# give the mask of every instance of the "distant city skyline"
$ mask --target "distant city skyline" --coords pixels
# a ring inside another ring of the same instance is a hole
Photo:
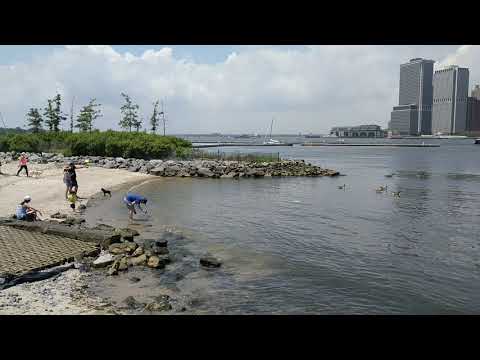
[[[152,103],[157,99],[166,99],[168,116],[167,133],[266,133],[274,116],[273,133],[328,133],[332,127],[377,124],[386,129],[392,106],[398,102],[398,65],[418,57],[435,60],[435,69],[454,64],[470,68],[470,84],[480,84],[480,71],[474,68],[480,57],[480,46],[472,46],[235,46],[36,46],[0,46],[0,111],[8,127],[25,126],[25,116],[30,107],[44,108],[47,99],[59,92],[64,98],[63,111],[69,113],[73,96],[75,99],[75,113],[93,97],[101,104],[104,115],[94,126],[103,130],[109,128],[118,129],[122,99],[119,93],[126,92],[140,105],[140,114],[146,122],[152,110]]]

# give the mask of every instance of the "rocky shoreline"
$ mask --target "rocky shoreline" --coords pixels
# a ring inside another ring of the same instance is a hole
[[[242,178],[280,177],[295,176],[310,176],[314,177],[325,176],[335,176],[340,175],[338,171],[323,168],[313,165],[302,160],[283,160],[276,162],[256,162],[213,160],[156,160],[130,159],[94,156],[84,156],[66,157],[61,154],[45,153],[27,153],[30,163],[54,163],[60,166],[67,162],[110,169],[124,169],[128,171],[167,177],[193,177],[216,178],[231,178],[235,179]],[[5,163],[17,160],[19,153],[0,153],[0,162]]]
[[[48,220],[29,223],[9,218],[0,218],[0,225],[12,227],[30,232],[56,235],[79,240],[96,243],[97,251],[79,254],[62,264],[55,267],[18,276],[5,273],[0,274],[0,313],[23,314],[32,314],[51,313],[53,308],[57,314],[69,313],[82,314],[100,313],[105,314],[113,314],[142,313],[146,314],[163,313],[183,313],[187,311],[186,304],[173,295],[163,294],[151,297],[143,302],[131,296],[127,296],[119,304],[113,304],[89,289],[91,281],[101,281],[107,277],[116,277],[121,274],[133,274],[137,276],[128,275],[130,283],[142,282],[142,269],[154,271],[158,270],[161,277],[168,269],[168,265],[176,261],[176,256],[171,256],[168,246],[169,242],[177,242],[185,239],[183,234],[170,230],[164,230],[153,238],[146,238],[133,228],[117,228],[104,224],[98,224],[93,227],[86,226],[84,219],[79,216],[74,217],[58,213]],[[198,265],[205,269],[219,268],[222,264],[221,260],[207,253],[196,259]],[[49,271],[54,276],[48,276]]]

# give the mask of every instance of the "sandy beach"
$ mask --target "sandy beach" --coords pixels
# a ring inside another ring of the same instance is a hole
[[[36,176],[26,177],[23,170],[19,177],[15,176],[18,169],[16,162],[2,165],[0,179],[0,216],[9,216],[15,213],[16,208],[26,194],[32,197],[31,206],[41,211],[43,215],[42,219],[47,219],[53,214],[59,211],[63,213],[67,213],[72,212],[65,198],[65,185],[63,182],[63,169],[55,166],[55,164],[33,164],[29,165],[29,172],[32,174],[37,171],[41,173]],[[108,189],[115,186],[134,181],[149,178],[153,176],[141,173],[129,172],[125,170],[113,169],[108,169],[97,167],[90,167],[77,169],[77,178],[79,186],[78,194],[81,203],[85,204],[89,197],[99,192],[102,187]]]
[[[93,299],[84,295],[84,289],[88,287],[88,279],[90,274],[82,273],[75,268],[62,273],[59,277],[32,283],[27,283],[19,285],[0,291],[0,314],[100,314],[104,305],[100,299]],[[1,167],[0,184],[0,216],[10,216],[15,213],[16,206],[20,203],[25,195],[30,195],[32,199],[32,206],[43,213],[42,219],[47,219],[55,212],[72,213],[65,198],[65,186],[63,182],[63,170],[53,164],[30,164],[29,169],[31,176],[35,171],[42,172],[35,176],[27,177],[23,171],[20,176],[16,176],[17,162],[5,164]],[[77,173],[80,201],[85,204],[91,196],[99,192],[102,187],[107,189],[130,182],[136,182],[153,176],[116,169],[106,169],[98,167],[77,169]]]

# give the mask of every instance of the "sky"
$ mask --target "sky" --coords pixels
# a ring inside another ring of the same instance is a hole
[[[101,105],[103,116],[95,122],[95,127],[101,129],[117,129],[123,100],[120,93],[127,93],[140,107],[140,115],[147,125],[156,99],[165,100],[167,116],[167,133],[266,133],[274,117],[273,133],[328,133],[331,127],[367,124],[377,124],[386,128],[392,107],[398,104],[399,65],[413,58],[420,57],[436,60],[436,69],[453,64],[470,68],[470,89],[476,84],[480,84],[480,46],[464,45],[395,46],[377,45],[307,46],[183,45],[179,46],[145,45],[140,46],[112,45],[42,45],[22,46],[0,45],[0,111],[7,127],[25,127],[25,115],[31,107],[45,108],[48,99],[58,92],[63,96],[63,112],[69,113],[73,102],[75,114],[94,97]]]

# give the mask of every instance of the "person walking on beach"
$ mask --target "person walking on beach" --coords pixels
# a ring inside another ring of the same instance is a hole
[[[27,177],[29,176],[28,171],[27,165],[28,161],[28,159],[24,152],[23,154],[22,152],[19,162],[19,169],[16,175],[18,176],[22,169],[26,169],[25,170]]]
[[[146,198],[142,196],[137,194],[127,193],[123,200],[127,207],[129,211],[129,219],[133,221],[133,215],[136,214],[135,208],[135,204],[145,215],[147,212],[146,206],[147,200]],[[140,205],[141,203],[145,204],[145,209],[143,209]]]
[[[17,206],[16,214],[16,218],[19,220],[32,221],[40,220],[37,215],[37,213],[43,216],[41,212],[40,211],[33,208],[33,207],[29,206],[31,199],[32,198],[28,195],[26,196],[25,196],[23,201]]]
[[[69,194],[72,187],[71,174],[70,170],[69,172],[69,167],[65,167],[64,169],[64,173],[63,182],[64,182],[66,186],[65,199],[69,200],[68,199]]]

